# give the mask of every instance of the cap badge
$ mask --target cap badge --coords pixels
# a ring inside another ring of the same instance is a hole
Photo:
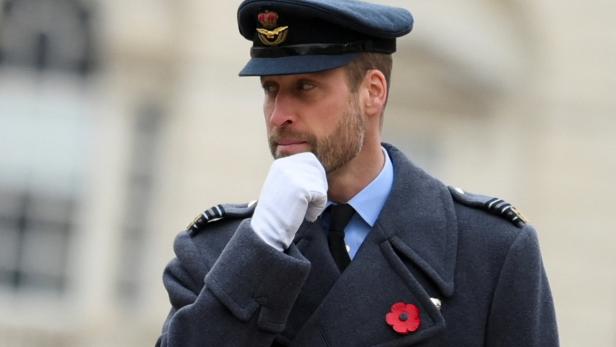
[[[277,23],[279,16],[276,12],[270,11],[265,11],[258,14],[258,20],[263,28],[257,28],[256,30],[258,34],[259,39],[264,45],[269,46],[276,46],[282,43],[286,40],[288,32],[288,26],[283,26],[277,27]]]

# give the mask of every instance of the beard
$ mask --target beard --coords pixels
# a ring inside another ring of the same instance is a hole
[[[283,127],[273,130],[269,137],[269,146],[273,157],[276,159],[286,156],[277,152],[277,144],[281,138],[291,138],[306,142],[309,146],[310,150],[319,160],[328,174],[342,167],[358,155],[363,146],[365,134],[365,124],[359,106],[357,97],[350,96],[347,110],[342,116],[331,133],[323,138],[318,138],[313,134],[297,132],[286,127]]]

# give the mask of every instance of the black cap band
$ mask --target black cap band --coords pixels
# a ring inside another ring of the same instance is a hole
[[[251,49],[251,58],[275,58],[287,56],[316,55],[327,55],[353,53],[366,52],[384,53],[389,54],[396,51],[396,42],[393,38],[392,40],[370,40],[345,43],[322,43],[300,44],[275,47],[267,47],[253,46]]]

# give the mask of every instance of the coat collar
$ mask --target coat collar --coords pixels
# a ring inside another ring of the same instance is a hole
[[[393,247],[412,261],[435,283],[444,296],[452,296],[454,289],[454,275],[456,263],[458,234],[456,217],[453,200],[447,187],[442,183],[411,163],[398,149],[388,144],[383,144],[391,157],[394,168],[394,184],[390,195],[377,221],[375,237],[384,240],[389,239]]]

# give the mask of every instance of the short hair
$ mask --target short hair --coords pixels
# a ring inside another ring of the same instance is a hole
[[[367,53],[362,53],[356,58],[344,67],[347,73],[347,76],[350,88],[352,92],[356,92],[364,78],[367,71],[374,69],[381,71],[385,77],[388,87],[390,84],[392,66],[392,56],[389,54],[365,52]]]

